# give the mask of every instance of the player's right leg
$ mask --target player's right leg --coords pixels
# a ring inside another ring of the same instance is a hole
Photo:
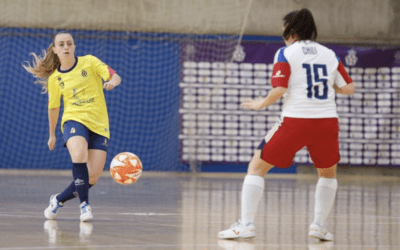
[[[303,141],[303,133],[296,128],[299,126],[293,126],[293,119],[284,118],[284,120],[277,123],[267,134],[255,153],[252,160],[249,165],[247,174],[244,181],[242,190],[241,213],[241,219],[230,228],[219,233],[217,237],[224,239],[255,237],[254,223],[256,211],[261,200],[264,190],[264,176],[269,170],[275,166],[286,168],[291,166],[294,155],[299,150],[305,145]]]
[[[249,238],[256,236],[254,223],[255,217],[259,203],[261,200],[264,190],[264,176],[274,165],[269,164],[260,158],[261,152],[259,148],[255,153],[250,163],[249,162],[248,172],[244,180],[242,189],[241,210],[241,219],[237,222],[233,224],[230,228],[222,231],[218,233],[218,237],[222,239]]]
[[[58,201],[57,196],[60,194],[55,194],[50,197],[49,206],[45,209],[44,214],[46,219],[52,220],[56,218],[57,216],[58,210],[63,207],[63,203]]]
[[[91,208],[89,204],[89,175],[87,161],[88,163],[88,143],[86,138],[81,136],[75,136],[70,138],[67,142],[67,147],[70,153],[73,164],[72,168],[76,191],[80,200],[80,206],[81,213],[80,220],[85,221],[92,220],[93,216]]]
[[[62,193],[58,194],[52,195],[49,206],[45,211],[45,217],[48,219],[55,219],[58,211],[66,201],[79,196],[81,203],[85,202],[88,206],[88,199],[89,179],[87,163],[88,161],[88,152],[89,130],[83,125],[75,121],[65,121],[63,129],[64,129],[63,138],[66,146],[70,154],[72,162],[72,169],[74,180]]]
[[[311,224],[309,230],[309,236],[315,238],[326,241],[331,241],[335,238],[326,228],[325,222],[333,206],[336,194],[338,184],[336,177],[336,164],[329,168],[318,168],[319,179],[316,188],[315,197],[314,220]]]

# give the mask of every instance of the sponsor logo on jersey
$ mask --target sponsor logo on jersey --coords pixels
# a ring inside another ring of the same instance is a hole
[[[92,103],[96,101],[95,100],[93,96],[92,98],[91,98],[84,100],[80,100],[76,102],[72,103],[72,105],[81,106],[84,104]]]
[[[282,78],[286,76],[281,74],[281,70],[278,70],[274,76],[271,77],[276,78]]]
[[[83,69],[82,68],[82,73],[81,73],[83,77],[86,77],[87,76],[87,72]]]

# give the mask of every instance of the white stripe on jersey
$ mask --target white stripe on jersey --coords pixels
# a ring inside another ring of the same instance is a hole
[[[299,41],[283,49],[279,49],[275,56],[274,63],[281,61],[289,63],[291,71],[289,80],[288,89],[284,96],[284,103],[282,113],[282,117],[306,118],[321,118],[338,117],[336,109],[335,96],[335,92],[332,85],[336,82],[340,88],[345,84],[343,78],[338,71],[339,60],[331,49],[312,41]]]

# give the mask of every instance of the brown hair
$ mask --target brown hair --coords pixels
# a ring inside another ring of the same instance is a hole
[[[55,45],[55,38],[60,34],[71,34],[67,32],[63,31],[57,33],[53,38],[52,42],[49,46],[47,50],[42,50],[42,56],[36,54],[32,52],[30,55],[32,55],[34,59],[31,65],[28,61],[26,65],[21,65],[36,78],[35,84],[38,84],[42,86],[43,90],[42,92],[45,93],[47,92],[47,88],[48,78],[54,71],[60,67],[61,63],[57,55],[54,53],[53,48]]]

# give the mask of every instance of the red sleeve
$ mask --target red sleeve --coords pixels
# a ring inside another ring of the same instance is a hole
[[[291,73],[290,66],[288,63],[284,62],[278,62],[274,64],[273,70],[271,78],[271,84],[274,88],[277,87],[281,87],[288,88],[288,84],[290,75]]]
[[[349,76],[345,68],[344,67],[343,63],[340,60],[339,62],[338,69],[337,69],[338,71],[341,75],[347,84],[349,84],[353,82],[352,78]]]
[[[109,72],[110,76],[110,79],[115,73],[115,72],[112,68],[108,67]]]

